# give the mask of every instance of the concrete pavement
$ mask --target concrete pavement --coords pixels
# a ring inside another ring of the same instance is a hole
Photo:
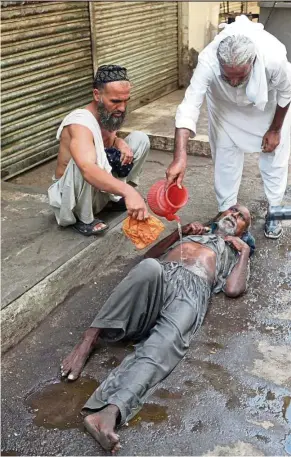
[[[291,265],[290,222],[286,223],[283,237],[277,241],[265,240],[262,230],[266,205],[257,164],[257,155],[247,156],[239,200],[250,207],[253,218],[252,230],[257,240],[257,252],[252,261],[252,272],[248,293],[239,299],[229,299],[220,294],[213,298],[205,323],[193,341],[185,358],[164,382],[133,421],[119,431],[123,447],[119,455],[286,455],[290,454],[291,392],[290,365],[291,361],[290,340]],[[88,396],[103,379],[112,367],[116,366],[128,352],[133,350],[132,346],[122,344],[110,346],[100,343],[84,370],[83,379],[75,384],[58,383],[58,368],[61,360],[70,351],[82,332],[89,324],[116,284],[139,259],[140,254],[127,239],[123,238],[119,224],[111,242],[117,253],[114,259],[105,256],[92,274],[87,284],[72,289],[68,298],[19,344],[2,357],[2,448],[5,455],[106,455],[84,430],[78,412]],[[205,221],[217,211],[213,188],[213,167],[210,159],[190,156],[185,183],[192,197],[181,213],[183,224],[195,220]],[[141,190],[145,195],[151,183],[164,175],[165,168],[172,158],[170,153],[152,152],[146,165]],[[285,204],[291,204],[291,187],[289,183]],[[174,223],[167,223],[165,235],[176,227]]]
[[[175,115],[177,107],[183,100],[185,89],[181,89],[173,92],[129,113],[126,118],[125,122],[120,131],[121,136],[124,137],[135,130],[141,130],[149,135],[152,149],[167,151],[173,151],[174,147]],[[206,103],[203,103],[197,125],[197,134],[194,139],[190,137],[187,148],[187,152],[192,155],[211,156],[208,134],[208,121]]]

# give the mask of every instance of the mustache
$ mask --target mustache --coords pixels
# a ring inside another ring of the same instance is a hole
[[[123,112],[119,110],[117,110],[113,112],[109,112],[105,107],[104,103],[102,101],[97,105],[97,109],[99,114],[99,120],[102,127],[109,131],[114,131],[119,130],[119,129],[124,121],[126,114],[126,110]],[[114,116],[114,114],[118,114],[118,116]]]
[[[237,223],[235,218],[233,216],[229,215],[227,216],[226,216],[221,220],[223,221],[230,222],[234,228],[235,226],[236,228]]]

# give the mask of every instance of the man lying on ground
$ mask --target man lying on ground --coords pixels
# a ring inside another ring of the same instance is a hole
[[[250,214],[247,208],[237,205],[223,213],[210,230],[199,223],[190,224],[183,227],[183,239],[182,243],[183,263],[181,265],[181,244],[177,230],[148,251],[146,258],[135,267],[115,289],[84,335],[82,340],[62,363],[61,374],[69,380],[75,380],[80,374],[87,359],[94,348],[99,337],[109,342],[128,339],[136,342],[135,352],[127,356],[119,366],[113,370],[92,395],[84,407],[92,412],[85,419],[85,426],[102,447],[115,453],[120,448],[119,437],[115,432],[115,426],[124,424],[137,414],[142,407],[145,400],[172,371],[185,355],[192,337],[201,325],[205,316],[211,294],[223,291],[228,297],[237,297],[246,291],[248,280],[250,248],[241,238],[246,236],[250,223]]]
[[[55,214],[58,224],[62,226],[72,226],[76,230],[86,236],[97,235],[108,228],[106,224],[95,216],[109,203],[109,210],[118,211],[127,211],[134,219],[143,220],[148,216],[147,208],[143,198],[134,188],[138,185],[141,172],[150,148],[149,139],[145,133],[137,131],[133,132],[123,140],[115,135],[125,119],[126,107],[130,97],[131,86],[124,67],[113,65],[103,65],[97,71],[93,85],[93,101],[83,109],[77,109],[66,116],[59,128],[57,136],[60,142],[57,164],[54,180],[48,191],[50,204]]]

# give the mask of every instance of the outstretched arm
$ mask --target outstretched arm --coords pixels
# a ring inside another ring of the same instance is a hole
[[[159,242],[151,248],[145,253],[144,258],[158,258],[165,253],[167,249],[173,245],[179,239],[179,235],[178,230],[175,230],[174,232]]]
[[[157,258],[164,254],[171,246],[179,240],[179,234],[177,229],[171,234],[169,235],[154,246],[145,253],[145,258]],[[200,235],[206,233],[209,229],[209,227],[204,227],[201,223],[196,222],[189,224],[182,227],[182,236],[191,235]]]
[[[227,278],[226,285],[224,289],[224,293],[228,296],[234,298],[239,296],[245,292],[247,288],[247,284],[249,267],[249,259],[250,249],[248,245],[239,238],[231,236],[225,237],[225,241],[230,243],[240,254],[238,263],[236,264],[231,273]]]
[[[213,76],[212,69],[207,59],[200,56],[198,60],[198,64],[191,79],[190,84],[186,91],[184,99],[177,109],[176,118],[175,140],[174,149],[174,157],[172,162],[169,166],[166,173],[168,186],[174,182],[181,188],[187,164],[187,146],[190,135],[193,138],[196,134],[196,126],[199,116],[201,106],[208,88],[211,83]]]

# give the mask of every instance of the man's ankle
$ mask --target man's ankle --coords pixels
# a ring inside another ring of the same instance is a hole
[[[99,336],[101,330],[97,328],[91,327],[84,332],[83,337],[83,341],[85,341],[91,344],[95,344],[96,343]]]
[[[115,416],[117,422],[117,420],[118,420],[120,416],[120,412],[119,408],[115,405],[114,404],[110,404],[105,408],[107,412]]]

